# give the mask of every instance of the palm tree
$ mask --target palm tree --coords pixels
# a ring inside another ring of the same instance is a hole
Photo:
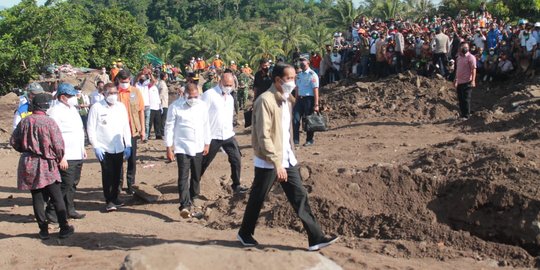
[[[343,28],[349,27],[352,23],[360,14],[359,9],[355,9],[352,0],[338,0],[335,6],[330,10],[330,14],[331,20],[335,25],[336,27]]]
[[[258,63],[259,60],[264,58],[267,59],[276,59],[278,56],[286,54],[281,47],[281,43],[278,40],[274,39],[267,34],[262,31],[258,36],[257,41],[258,39],[258,46],[255,47],[251,53],[250,61],[252,65]]]
[[[331,43],[332,36],[332,32],[329,28],[322,24],[315,24],[310,30],[308,34],[309,36],[308,46],[311,51],[315,51],[321,54],[324,50],[324,48],[327,43]]]
[[[389,19],[394,18],[398,15],[398,11],[402,8],[402,2],[399,0],[366,0],[366,8],[369,12],[369,15],[379,17],[383,19]]]
[[[287,55],[293,51],[297,47],[299,47],[303,44],[308,40],[308,36],[306,35],[304,30],[299,22],[297,17],[288,15],[290,16],[283,16],[281,20],[281,24],[277,28],[277,36],[280,41],[281,39],[282,49]]]
[[[430,0],[406,0],[405,3],[404,2],[407,12],[407,17],[409,17],[415,20],[417,20],[423,17],[427,16],[431,16],[434,11],[435,11],[435,7],[434,3]]]

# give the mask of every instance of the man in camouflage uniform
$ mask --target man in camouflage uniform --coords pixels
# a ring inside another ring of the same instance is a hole
[[[248,92],[250,88],[252,85],[252,81],[251,77],[247,74],[245,73],[241,73],[238,77],[239,84],[238,91],[238,97],[237,97],[240,110],[241,109],[245,109],[246,104],[248,99]]]

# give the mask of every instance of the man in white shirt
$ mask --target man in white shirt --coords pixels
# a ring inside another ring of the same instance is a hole
[[[161,126],[161,101],[158,89],[156,85],[150,85],[148,89],[149,100],[150,116],[149,126],[148,133],[148,139],[153,126],[155,132],[155,137],[158,141],[162,139]]]
[[[264,93],[255,101],[253,113],[252,145],[255,153],[254,161],[255,175],[242,223],[237,236],[238,240],[245,246],[254,246],[259,243],[253,238],[257,221],[264,201],[275,181],[279,182],[288,200],[301,220],[308,237],[308,250],[313,251],[318,250],[337,241],[338,237],[330,237],[324,235],[319,224],[311,210],[306,189],[304,188],[292,147],[291,136],[291,109],[294,99],[290,94],[295,88],[295,71],[292,66],[284,64],[277,64],[272,74],[273,83],[269,90]]]
[[[150,111],[150,106],[149,87],[151,83],[151,80],[144,74],[140,74],[139,77],[138,81],[136,84],[136,86],[142,94],[144,106],[145,124],[145,128],[146,134],[145,138],[142,138],[143,142],[147,141],[150,134],[149,129],[150,119],[151,109]]]
[[[234,135],[233,125],[234,117],[234,101],[231,95],[234,85],[234,76],[230,73],[224,73],[221,77],[220,84],[208,90],[202,95],[202,99],[208,107],[209,111],[209,118],[211,134],[211,142],[208,154],[203,157],[201,175],[202,176],[216,155],[221,147],[228,154],[228,159],[231,166],[231,177],[233,182],[232,187],[233,191],[237,193],[245,193],[248,189],[240,184],[241,168],[241,156],[239,147]],[[197,197],[198,193],[194,196]]]
[[[208,153],[211,140],[208,113],[208,109],[204,101],[199,99],[199,93],[197,85],[191,83],[186,86],[186,98],[177,100],[172,104],[167,116],[165,128],[165,142],[167,149],[167,158],[171,161],[177,160],[178,172],[178,188],[180,200],[180,214],[183,218],[187,218],[191,216],[192,197],[199,193],[200,189],[200,176],[203,156],[207,155]],[[190,181],[188,183],[188,177],[191,173]]]
[[[168,75],[165,73],[161,73],[160,76],[160,80],[157,85],[158,88],[161,101],[162,112],[161,113],[161,134],[164,135],[164,126],[166,122],[166,118],[168,113],[169,97],[169,90],[166,82],[168,79]]]
[[[77,96],[77,91],[71,84],[63,83],[58,86],[57,93],[57,98],[58,102],[48,110],[48,114],[58,125],[61,131],[65,146],[65,153],[64,157],[60,163],[61,189],[67,212],[68,218],[83,219],[87,215],[78,213],[75,208],[74,199],[77,186],[80,180],[83,161],[87,156],[84,143],[85,141],[85,135],[83,127],[83,123],[76,107],[78,104]],[[49,210],[47,214],[52,214]]]
[[[483,34],[480,29],[476,29],[476,32],[473,37],[473,41],[474,45],[478,48],[482,48],[484,51],[485,47],[486,38]]]
[[[102,81],[98,81],[97,84],[96,90],[95,90],[89,95],[90,101],[90,106],[91,106],[99,102],[104,99],[103,92],[104,87],[105,83]]]
[[[117,210],[117,208],[125,204],[118,198],[119,192],[119,185],[121,177],[121,171],[123,163],[123,158],[128,159],[131,154],[131,133],[128,116],[127,109],[122,103],[118,101],[118,89],[112,84],[106,84],[104,91],[105,99],[91,107],[88,119],[88,137],[90,142],[94,148],[95,154],[101,165],[102,175],[103,190],[106,201],[106,209],[108,212]]]

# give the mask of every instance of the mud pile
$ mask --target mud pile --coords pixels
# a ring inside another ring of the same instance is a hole
[[[426,121],[430,122],[444,120],[454,117],[457,111],[456,95],[450,82],[443,79],[431,79],[406,72],[407,73],[393,76],[374,82],[369,82],[350,80],[345,80],[321,88],[321,104],[328,116],[331,124],[342,124],[346,122],[363,120],[371,118],[384,117],[406,121]]]
[[[524,135],[516,135],[516,139],[522,137],[526,140],[536,140],[539,138],[533,134],[538,132],[538,124],[540,120],[540,78],[535,78],[524,82],[522,81],[513,80],[491,87],[483,86],[473,93],[473,107],[477,112],[473,113],[470,119],[461,124],[467,130],[482,132],[490,132],[507,131],[515,129],[523,129]]]
[[[348,246],[352,248],[360,248],[361,243],[357,238],[374,238],[395,241],[395,250],[382,250],[383,254],[406,257],[430,257],[441,259],[465,256],[495,259],[499,265],[534,266],[540,239],[540,214],[539,171],[533,161],[539,158],[534,154],[505,150],[493,144],[470,142],[463,139],[456,140],[415,151],[413,161],[399,166],[374,165],[366,169],[352,168],[331,168],[321,163],[304,163],[302,170],[304,183],[311,197],[311,206],[325,229],[343,236]],[[302,225],[288,203],[279,185],[275,185],[262,211],[259,222],[271,227],[289,228],[298,231],[303,231]],[[220,198],[206,207],[207,226],[217,229],[237,228],[240,224],[247,198]]]

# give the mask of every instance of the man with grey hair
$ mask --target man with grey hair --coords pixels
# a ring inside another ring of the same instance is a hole
[[[231,93],[234,88],[234,77],[232,73],[224,73],[221,77],[220,83],[216,86],[203,93],[202,99],[208,107],[209,120],[210,126],[211,141],[208,154],[203,157],[201,175],[202,176],[216,155],[221,147],[226,153],[231,167],[232,188],[235,193],[245,193],[248,189],[240,184],[241,166],[241,155],[239,147],[234,135],[233,125],[234,117],[234,101]],[[194,197],[199,196],[199,190],[194,190]]]

